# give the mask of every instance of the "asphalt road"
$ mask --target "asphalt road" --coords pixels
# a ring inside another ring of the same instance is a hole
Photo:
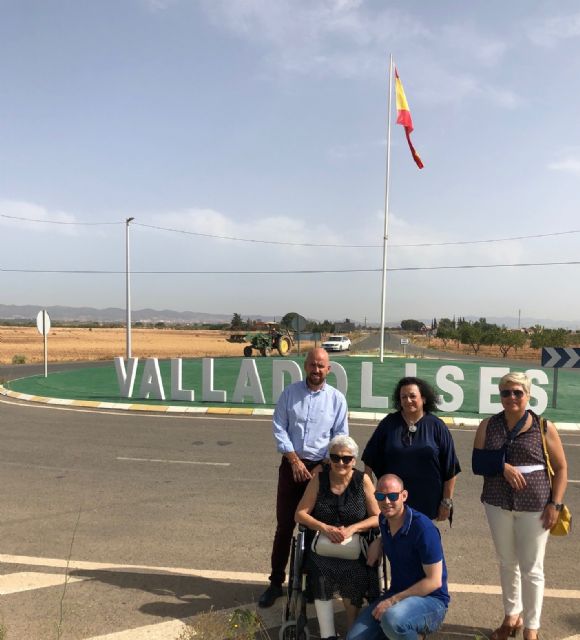
[[[265,586],[258,581],[269,571],[269,555],[274,523],[274,504],[278,456],[274,450],[269,418],[177,416],[67,410],[1,400],[0,405],[0,486],[2,490],[2,518],[0,524],[0,594],[4,579],[15,573],[62,575],[67,560],[104,564],[70,568],[71,581],[62,599],[62,584],[0,595],[0,622],[8,628],[9,639],[28,640],[55,638],[55,626],[62,617],[62,640],[78,640],[191,616],[206,610],[226,608],[254,602]],[[442,531],[451,583],[462,585],[463,592],[454,591],[443,637],[473,637],[473,627],[489,632],[501,619],[500,595],[485,592],[499,581],[491,541],[479,499],[481,481],[468,471],[473,431],[454,431],[453,435],[464,470],[458,482],[454,528],[444,525]],[[577,532],[567,538],[550,540],[546,561],[547,588],[577,592],[546,597],[542,636],[546,640],[561,640],[580,633],[580,581],[578,577],[579,542]],[[563,435],[572,479],[566,498],[574,514],[580,512],[580,436]],[[357,421],[350,426],[352,435],[363,447],[376,425]],[[262,575],[233,581],[235,571]],[[207,575],[208,570],[225,571],[229,579]]]
[[[34,363],[36,364],[12,365],[0,365],[0,382],[27,377],[44,373],[44,363]],[[101,360],[97,361],[48,363],[48,372],[67,371],[90,367],[108,367],[113,368],[115,363],[111,360]]]

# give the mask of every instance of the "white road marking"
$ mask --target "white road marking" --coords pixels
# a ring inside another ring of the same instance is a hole
[[[451,592],[458,593],[467,593],[493,595],[501,595],[501,587],[498,585],[479,585],[467,584],[449,583],[448,587]],[[556,589],[545,589],[543,596],[561,599],[580,599],[580,590]]]
[[[221,581],[251,583],[268,583],[268,574],[211,570],[198,570],[190,568],[121,564],[85,561],[69,560],[68,565],[70,570],[76,569],[81,570],[114,570],[118,571],[135,570],[143,572],[154,573],[158,572],[199,577]],[[0,563],[59,568],[67,568],[67,559],[61,559],[0,554]]]
[[[65,574],[32,572],[16,572],[18,573],[5,574],[0,576],[0,595],[5,595],[15,593],[56,586],[64,586],[65,580]],[[71,577],[69,576],[66,582],[71,583],[85,580],[87,578]]]
[[[239,572],[215,570],[202,570],[190,568],[141,565],[132,565],[85,561],[70,560],[68,563],[69,569],[94,570],[101,570],[106,569],[119,571],[136,570],[143,572],[159,572],[173,574],[193,576],[228,582],[258,583],[268,584],[268,573]],[[60,559],[0,554],[0,562],[11,564],[65,568],[67,564],[67,559]],[[450,591],[458,593],[469,593],[500,594],[502,588],[498,585],[477,585],[471,584],[449,583]],[[568,589],[545,589],[545,597],[576,599],[580,600],[580,590]]]
[[[142,572],[175,574],[201,577],[221,581],[264,584],[268,583],[268,575],[259,573],[206,570],[198,570],[190,568],[141,565],[131,565],[59,559],[0,554],[0,562],[10,564],[63,568],[87,570],[100,570],[104,569],[120,571],[137,570]],[[136,628],[93,637],[86,640],[174,640],[187,626],[184,622],[177,620],[144,626]],[[20,583],[25,587],[17,590],[21,591],[49,586],[58,586],[64,584],[64,575],[26,572],[11,575],[0,577],[0,587],[3,580],[16,582],[16,576],[21,575]],[[450,583],[449,590],[454,593],[490,594],[495,595],[501,594],[501,588],[496,585],[481,585]],[[280,612],[277,607],[270,610],[257,610],[266,628],[275,627],[282,622]],[[545,589],[545,597],[580,600],[580,590],[562,589]],[[256,604],[252,603],[223,610],[230,611],[240,608],[256,611]],[[580,640],[580,635],[574,635],[562,640]],[[206,594],[198,594],[197,599],[209,599]],[[316,616],[311,606],[308,614],[309,618]],[[17,592],[14,587],[11,591],[0,590],[1,594]],[[69,577],[69,582],[75,582],[84,579]],[[335,609],[341,609],[341,602],[335,601]],[[44,578],[47,582],[41,583]],[[52,579],[52,584],[47,583]]]
[[[181,464],[201,465],[214,466],[231,466],[231,463],[217,462],[211,462],[191,461],[181,460],[159,459],[142,458],[124,457],[117,457],[116,459],[120,461],[148,462],[153,463]]]
[[[187,625],[179,620],[149,625],[123,631],[92,637],[86,640],[166,640],[178,638],[181,633],[187,628]]]

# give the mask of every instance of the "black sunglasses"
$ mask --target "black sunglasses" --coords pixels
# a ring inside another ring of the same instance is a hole
[[[337,454],[332,454],[332,452],[329,456],[331,461],[335,463],[337,463],[341,462],[345,464],[351,463],[353,459],[354,461],[354,456],[351,455],[347,455],[341,456]]]
[[[524,396],[524,391],[520,389],[502,389],[504,390],[500,390],[500,396],[503,398],[508,398],[512,396],[512,394],[515,398],[520,399]]]
[[[398,500],[401,492],[392,492],[386,493],[375,491],[374,495],[377,501],[383,501],[387,498],[390,502],[394,502]]]

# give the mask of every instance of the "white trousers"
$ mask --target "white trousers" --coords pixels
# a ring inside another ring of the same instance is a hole
[[[487,517],[500,566],[500,576],[504,610],[506,615],[513,616],[523,612],[524,627],[530,629],[539,629],[544,591],[544,574],[543,565],[546,545],[550,531],[543,528],[541,518],[541,512],[532,512],[510,511],[484,503]]]

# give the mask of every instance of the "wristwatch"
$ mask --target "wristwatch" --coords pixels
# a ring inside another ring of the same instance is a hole
[[[563,503],[557,503],[553,501],[550,501],[549,504],[550,504],[554,507],[556,511],[561,511],[563,508]]]
[[[453,507],[453,500],[450,498],[443,498],[441,501],[441,505],[442,505],[448,509],[452,509]]]

